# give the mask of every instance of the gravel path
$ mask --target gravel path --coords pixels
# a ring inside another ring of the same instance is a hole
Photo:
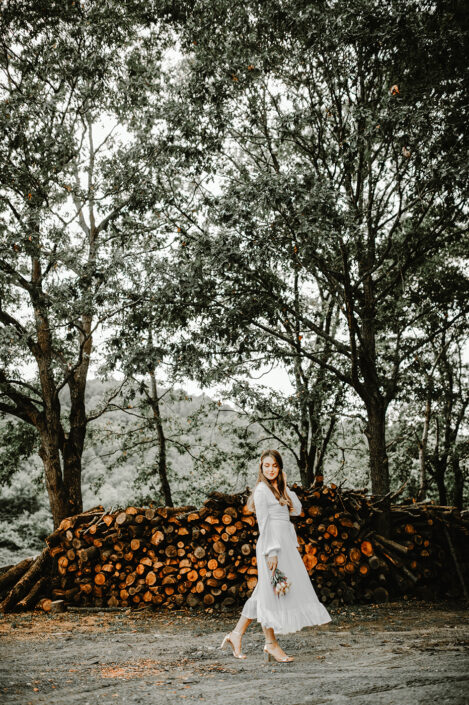
[[[262,652],[263,637],[260,625],[252,622],[244,639],[243,648],[248,657],[245,661],[234,659],[229,651],[219,651],[222,636],[234,626],[239,612],[194,612],[183,610],[168,612],[67,613],[59,615],[32,614],[0,616],[0,702],[4,705],[95,705],[138,703],[143,705],[205,702],[211,705],[252,705],[271,703],[275,705],[368,705],[428,705],[432,704],[469,705],[469,613],[462,605],[443,603],[430,605],[419,600],[381,605],[360,606],[331,610],[332,622],[278,638],[286,652],[296,657],[290,664],[264,664]]]

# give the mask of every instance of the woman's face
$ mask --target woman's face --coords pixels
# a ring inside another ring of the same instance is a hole
[[[262,471],[264,476],[271,482],[276,479],[280,471],[280,468],[276,460],[271,456],[264,456],[262,463]]]

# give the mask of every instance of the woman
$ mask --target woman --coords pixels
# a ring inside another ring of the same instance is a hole
[[[258,574],[258,582],[251,596],[245,603],[235,629],[224,637],[221,648],[230,642],[235,658],[246,658],[241,649],[242,636],[253,619],[261,623],[265,637],[264,656],[266,661],[272,658],[280,662],[294,661],[293,657],[287,656],[278,643],[275,634],[293,633],[305,627],[327,623],[332,619],[323,604],[319,601],[297,548],[298,544],[295,529],[289,517],[301,514],[302,506],[295,492],[288,488],[282,459],[277,450],[265,450],[261,456],[257,484],[246,505],[251,511],[255,509],[259,531],[256,551]],[[290,590],[284,595],[277,596],[271,583],[271,575],[277,566],[284,573],[291,584]]]

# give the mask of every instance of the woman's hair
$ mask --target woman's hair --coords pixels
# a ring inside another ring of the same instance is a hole
[[[289,507],[289,511],[293,511],[293,503],[286,491],[286,487],[283,472],[283,461],[280,453],[276,450],[263,450],[260,458],[258,475],[255,487],[249,496],[246,503],[246,508],[253,513],[255,511],[254,498],[254,491],[259,483],[264,483],[274,495],[281,505],[286,505]],[[267,457],[272,457],[277,463],[279,467],[279,472],[277,476],[277,485],[278,489],[270,483],[270,482],[263,474],[262,470],[263,460]]]

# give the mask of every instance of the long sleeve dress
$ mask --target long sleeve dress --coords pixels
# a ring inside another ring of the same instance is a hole
[[[331,617],[317,596],[298,549],[298,543],[295,528],[291,521],[288,505],[281,505],[264,482],[258,482],[254,492],[254,501],[259,533],[256,550],[258,581],[253,592],[244,605],[241,614],[250,619],[257,619],[265,628],[273,627],[275,634],[286,634],[296,632],[306,626],[320,625],[331,621]],[[268,567],[267,557],[275,555],[278,559],[277,566],[287,577],[291,583],[291,589],[284,595],[276,595],[271,582],[271,572]],[[301,515],[302,505],[295,492],[286,487],[286,491],[293,501],[293,515]]]

